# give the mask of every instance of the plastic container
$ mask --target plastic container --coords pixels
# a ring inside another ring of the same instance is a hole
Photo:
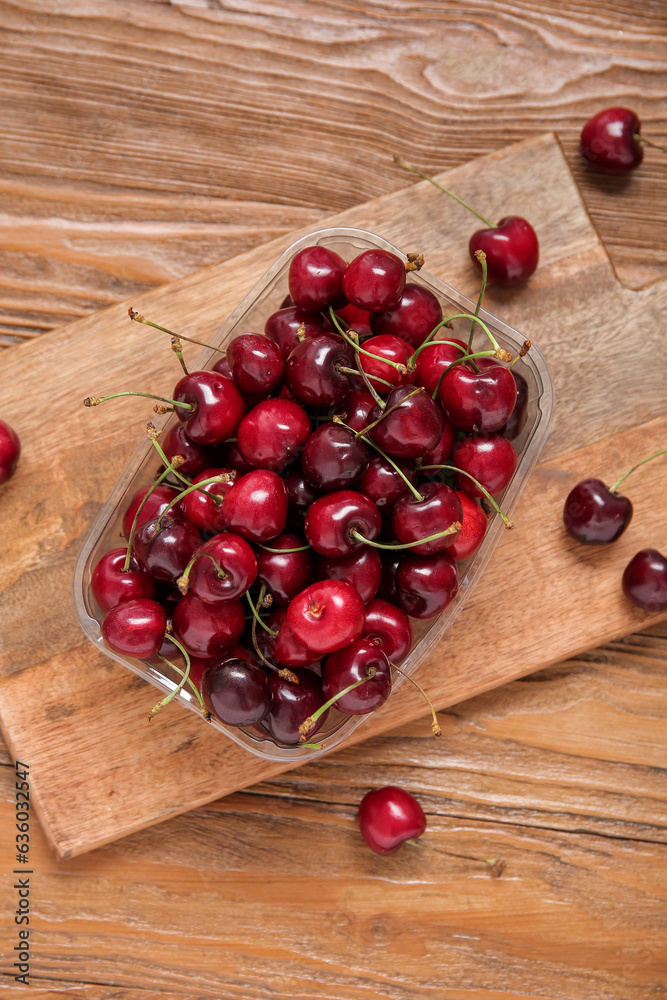
[[[149,441],[144,438],[112,491],[85,542],[75,570],[74,587],[75,604],[82,629],[97,648],[166,693],[176,688],[179,677],[169,675],[169,668],[119,655],[105,645],[101,631],[102,614],[92,595],[90,583],[93,568],[102,555],[119,544],[120,524],[128,499],[137,489],[152,482],[158,463]],[[349,261],[368,247],[382,248],[404,256],[401,251],[377,235],[357,229],[332,228],[316,231],[292,244],[277,260],[211,339],[213,347],[222,347],[234,336],[248,331],[261,332],[269,315],[279,307],[286,294],[290,258],[302,247],[315,244],[327,246]],[[549,370],[537,347],[532,349],[513,369],[528,383],[528,399],[525,423],[518,437],[513,439],[518,458],[516,472],[504,492],[496,498],[503,510],[511,516],[547,438],[552,421],[554,405],[554,387]],[[401,670],[412,675],[426,655],[436,647],[464,605],[487,565],[504,527],[499,515],[491,516],[483,543],[471,559],[458,564],[460,584],[457,596],[439,617],[425,621],[412,620],[415,637],[413,648],[401,664]],[[256,756],[273,761],[308,761],[340,746],[369,716],[345,716],[331,708],[326,724],[315,737],[320,748],[279,745],[261,725],[244,728],[232,728],[213,719],[208,723]],[[408,281],[426,286],[440,299],[445,315],[474,311],[476,304],[423,269],[408,276]],[[502,347],[515,356],[526,338],[482,309],[480,314]],[[191,369],[211,367],[221,355],[206,348],[198,357]],[[201,714],[193,693],[185,687],[173,701]],[[455,319],[453,335],[467,340],[471,321]],[[395,690],[405,678],[395,672],[392,685]]]

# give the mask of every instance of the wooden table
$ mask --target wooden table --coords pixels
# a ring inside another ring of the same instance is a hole
[[[662,995],[667,979],[665,952],[665,745],[667,628],[662,624],[442,712],[447,751],[425,739],[419,722],[69,861],[55,862],[35,821],[31,831],[31,994],[93,998],[210,997],[386,998],[408,1000],[432,994],[450,1000],[511,1000],[521,998],[632,1000]],[[102,3],[45,1],[2,4],[0,337],[11,349],[70,320],[407,183],[390,161],[395,150],[433,173],[551,128],[558,134],[593,219],[622,280],[634,288],[666,275],[667,213],[665,157],[650,149],[640,172],[628,180],[601,178],[585,171],[576,154],[578,131],[590,113],[614,102],[634,107],[654,141],[667,146],[665,23],[658,5],[476,4],[356,3]],[[418,794],[429,816],[428,850],[404,848],[391,858],[377,858],[362,845],[355,824],[356,805],[367,787],[397,783]],[[14,945],[14,770],[6,754],[2,778],[2,985],[10,988]]]

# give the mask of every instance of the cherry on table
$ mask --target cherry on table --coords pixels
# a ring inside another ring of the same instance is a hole
[[[641,123],[636,113],[629,109],[621,107],[611,107],[598,112],[583,127],[580,138],[580,148],[583,158],[598,171],[608,174],[619,175],[625,174],[637,168],[643,160],[644,152],[640,136]]]
[[[507,216],[499,220],[498,225],[476,231],[471,237],[469,243],[469,254],[478,269],[483,270],[476,255],[479,250],[485,253],[488,272],[488,281],[501,287],[512,288],[522,284],[536,271],[539,261],[539,242],[534,229],[527,220],[519,216]]]
[[[224,723],[233,726],[248,726],[260,722],[267,714],[271,706],[271,694],[266,674],[260,667],[240,658],[230,658],[221,662],[208,666],[203,675],[201,683],[201,693],[206,707],[212,715]]]
[[[622,579],[622,588],[626,598],[643,610],[655,613],[667,610],[667,558],[657,550],[652,548],[645,548],[636,553],[625,568]]]
[[[615,541],[626,530],[633,516],[633,504],[627,497],[612,491],[598,478],[587,478],[576,484],[569,493],[564,504],[563,519],[566,531],[576,541],[586,544],[606,544]]]
[[[142,597],[120,603],[108,611],[102,623],[102,635],[107,644],[117,652],[136,658],[148,658],[156,655],[162,646],[167,620],[166,612],[160,603],[147,597]]]
[[[404,842],[418,838],[424,833],[427,823],[425,814],[419,802],[407,791],[397,786],[386,786],[368,792],[361,801],[358,813],[358,819],[361,833],[368,846],[378,854],[386,855],[395,852]]]
[[[21,446],[19,437],[12,427],[3,420],[0,420],[0,484],[4,483],[12,477],[15,471],[20,456]]]

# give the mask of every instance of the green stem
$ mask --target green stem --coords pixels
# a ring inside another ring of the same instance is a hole
[[[633,472],[641,466],[655,458],[667,453],[667,448],[664,448],[643,459],[634,465],[610,487],[610,492],[614,493],[622,482]]]
[[[294,553],[311,549],[310,544],[305,544],[301,546],[289,548],[273,548],[259,542],[254,543],[265,551],[276,554],[290,553]]]
[[[186,667],[182,674],[180,682],[170,693],[151,709],[147,720],[151,722],[155,715],[171,702],[176,695],[180,692],[188,679],[190,668],[190,658],[188,652],[180,642],[171,634],[167,632],[167,637],[180,649],[185,659]]]
[[[513,523],[507,515],[502,510],[498,504],[485,487],[473,476],[469,473],[457,467],[450,465],[443,464],[439,465],[432,465],[420,466],[420,471],[435,470],[445,470],[454,472],[458,474],[467,476],[483,494],[500,516],[504,523],[506,528],[510,529],[514,527]]]
[[[434,735],[438,737],[442,736],[442,731],[437,719],[436,713],[434,707],[430,698],[424,689],[407,673],[396,664],[389,660],[391,667],[397,671],[414,685],[424,698],[428,705],[431,713],[432,719],[431,727]]]
[[[171,349],[176,355],[186,376],[189,374],[186,364],[183,357],[181,340],[176,336],[172,336],[171,341]]]
[[[212,561],[216,569],[218,578],[225,579],[229,576],[217,559],[211,553],[204,551],[197,551],[193,556],[182,574],[176,582],[177,588],[182,595],[187,594],[189,587],[189,576],[193,565],[198,559],[205,556]]]
[[[177,335],[170,330],[164,327],[145,319],[144,316],[136,312],[131,306],[128,310],[128,314],[131,320],[138,322],[170,335],[202,347],[208,348],[225,355],[225,350],[200,341],[185,336],[181,334]]]
[[[371,666],[368,669],[366,676],[344,688],[322,705],[299,726],[300,739],[305,740],[309,732],[320,717],[334,704],[347,694],[361,685],[374,678],[376,674],[376,668]]]
[[[405,170],[416,174],[433,185],[441,191],[445,193],[459,203],[483,222],[490,228],[495,228],[495,224],[491,222],[474,209],[466,202],[450,190],[444,187],[431,177],[412,165],[401,159],[395,155],[394,160],[398,166]]]
[[[260,616],[256,606],[250,596],[249,591],[245,591],[245,595],[250,606],[254,620],[272,637],[276,637],[278,633],[267,626]],[[261,606],[266,594],[266,586],[264,583],[259,592],[257,604]]]
[[[479,295],[475,311],[475,318],[472,323],[467,347],[469,353],[472,349],[472,344],[476,323],[477,325],[480,310],[487,283],[488,266],[486,260],[486,254],[481,250],[477,250],[474,255],[480,263],[482,268],[482,281]]]
[[[442,531],[423,538],[406,543],[379,543],[369,539],[356,529],[351,529],[349,533],[363,543],[379,549],[383,549],[389,551],[412,549],[418,546],[441,538],[457,532],[461,530],[461,523],[457,521],[449,527]]]
[[[138,507],[133,520],[128,540],[128,545],[126,557],[123,566],[123,572],[129,572],[133,548],[134,539],[138,525],[139,516],[150,496],[153,492],[171,472],[171,468],[166,468],[162,474],[156,479],[142,499]]]
[[[133,396],[153,399],[168,404],[192,411],[195,409],[194,404],[176,401],[170,398],[164,397],[154,394],[135,391],[123,391],[100,397],[86,397],[83,402],[85,406],[90,407],[96,406],[106,401],[117,398]]]
[[[187,682],[192,689],[199,702],[202,712],[207,721],[210,717],[210,713],[206,708],[199,690],[190,677],[188,675]],[[170,660],[158,653],[159,658],[182,677],[184,675],[184,671]],[[173,637],[169,635],[169,639],[173,641]]]

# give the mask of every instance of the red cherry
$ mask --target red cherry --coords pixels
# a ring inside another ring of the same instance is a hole
[[[630,172],[641,164],[644,154],[642,143],[638,138],[641,126],[638,116],[631,110],[620,107],[613,107],[598,112],[583,127],[580,139],[581,154],[588,163],[603,173],[619,175]]]
[[[239,600],[230,600],[223,603],[209,604],[202,601],[194,594],[189,593],[178,602],[171,621],[174,633],[189,653],[195,656],[206,659],[226,656],[239,640],[245,625],[245,615],[243,607]]]
[[[12,427],[2,420],[0,420],[0,484],[4,483],[13,476],[19,459],[21,448],[19,437]]]
[[[365,621],[362,632],[362,637],[378,645],[383,651],[390,662],[399,663],[406,656],[412,645],[413,637],[409,617],[403,610],[386,600],[379,598],[374,598],[366,607]]]
[[[450,336],[450,331],[443,329],[439,338],[443,342],[426,345],[418,354],[415,363],[415,384],[423,386],[431,397],[439,381],[445,370],[464,355],[468,353],[466,343]]]
[[[188,577],[189,591],[206,603],[216,604],[240,597],[253,583],[257,575],[257,560],[249,543],[239,536],[228,531],[217,535],[200,545],[194,554]]]
[[[226,348],[226,357],[231,369],[234,383],[241,392],[257,395],[269,395],[282,384],[285,366],[282,353],[274,341],[261,334],[247,333],[233,338]]]
[[[301,465],[307,479],[317,490],[324,491],[341,490],[351,485],[363,472],[368,462],[368,448],[352,431],[336,423],[324,423],[311,434],[306,444],[301,457]]]
[[[271,705],[271,696],[267,676],[260,667],[239,658],[230,658],[220,663],[210,665],[205,671],[202,678],[201,691],[204,703],[211,714],[226,724],[234,726],[249,726],[260,722],[267,714]]]
[[[370,323],[371,314],[367,311],[349,303],[336,311],[336,315],[346,323],[350,329],[357,333],[362,340],[372,334]]]
[[[566,498],[563,513],[564,526],[568,534],[578,542],[586,544],[605,544],[615,541],[626,530],[633,516],[633,504],[626,496],[612,492],[600,479],[590,478],[581,481],[574,486]]]
[[[539,261],[539,245],[537,236],[533,228],[524,218],[517,216],[509,216],[501,219],[495,227],[479,230],[472,235],[469,242],[469,251],[471,258],[481,272],[481,265],[475,255],[480,250],[485,253],[488,272],[488,282],[503,287],[514,287],[523,283],[535,272]]]
[[[357,490],[374,502],[382,514],[390,513],[399,499],[409,493],[409,488],[405,479],[415,487],[418,478],[413,463],[399,459],[394,462],[403,476],[386,459],[379,455],[373,455],[370,459],[366,468],[356,484]]]
[[[516,383],[510,370],[499,364],[483,367],[476,371],[466,363],[456,365],[446,373],[439,388],[439,399],[446,417],[455,428],[468,432],[476,431],[489,432],[498,431],[507,421],[516,403],[517,393]]]
[[[369,499],[358,492],[350,490],[344,490],[322,495],[309,508],[304,521],[304,531],[308,542],[318,554],[335,558],[343,556],[361,547],[365,543],[353,533],[356,532],[373,541],[378,535],[382,527],[382,517],[376,505]]]
[[[268,682],[272,697],[271,709],[266,719],[266,723],[272,735],[278,742],[289,745],[300,743],[299,727],[318,709],[324,704],[326,700],[322,691],[320,680],[314,672],[302,668],[293,670],[299,682],[294,683],[273,672],[269,675]],[[328,714],[328,709],[317,720],[306,736],[309,741],[323,726]]]
[[[429,451],[420,457],[419,462],[419,467],[425,467],[432,465],[450,464],[450,460],[453,449],[457,439],[457,433],[454,427],[445,418],[442,435],[438,443]]]
[[[354,349],[335,334],[322,334],[302,341],[294,348],[286,363],[286,383],[294,398],[305,406],[322,407],[338,404],[346,398],[350,388],[349,377],[340,369],[354,367]]]
[[[333,327],[330,320],[325,314],[315,313],[309,313],[290,305],[273,313],[267,320],[265,326],[265,334],[277,344],[285,361],[291,352],[302,339],[311,337],[324,333],[333,333]]]
[[[460,491],[456,491],[462,506],[461,527],[460,532],[448,549],[449,554],[456,562],[469,558],[479,548],[486,532],[488,522],[486,514],[477,501]]]
[[[404,262],[394,254],[377,247],[361,252],[348,266],[343,279],[343,293],[349,302],[364,310],[371,312],[378,312],[386,310],[397,304],[405,286],[406,271]]]
[[[137,523],[137,528],[158,517],[178,494],[179,490],[161,483],[153,489],[141,510]],[[124,538],[129,539],[132,526],[137,512],[144,498],[152,486],[148,486],[138,489],[132,497],[123,517],[122,524]],[[181,501],[169,510],[173,515],[178,515],[181,510]]]
[[[367,678],[360,685],[336,700],[335,706],[339,711],[354,715],[368,714],[383,705],[391,693],[391,671],[387,657],[380,647],[371,641],[360,638],[353,643],[329,655],[324,668],[322,678],[322,688],[327,701],[333,698],[350,685]],[[372,667],[375,672],[374,676],[368,677]]]
[[[173,399],[190,405],[192,410],[176,406],[177,416],[184,426],[189,437],[198,444],[208,445],[221,443],[233,434],[245,412],[245,404],[239,391],[232,381],[214,371],[196,371],[182,377],[174,389]]]
[[[282,532],[286,523],[288,504],[288,493],[283,481],[276,473],[269,470],[259,469],[252,471],[237,479],[223,500],[222,513],[229,530],[251,541],[264,542],[274,538]]]
[[[410,384],[415,380],[415,371],[409,371],[407,367],[408,361],[412,355],[413,349],[407,341],[397,336],[390,334],[374,336],[365,341],[363,347],[369,354],[363,353],[359,354],[358,362],[361,368],[369,377],[369,382],[379,395],[387,395],[395,386]],[[404,367],[404,372],[387,362],[393,362]]]
[[[434,555],[407,554],[403,556],[396,572],[396,583],[399,605],[409,616],[421,619],[428,619],[441,613],[451,602],[457,594],[459,581],[455,562],[447,552],[441,552]]]
[[[365,610],[363,600],[353,586],[341,580],[324,580],[312,584],[293,599],[287,610],[287,623],[298,641],[318,655],[329,653],[348,645],[360,636],[365,618]]]
[[[193,484],[197,484],[214,476],[225,475],[230,477],[228,482],[207,483],[199,489],[190,491],[181,501],[181,509],[184,517],[202,531],[217,533],[225,530],[226,526],[222,512],[221,499],[216,503],[215,498],[223,498],[232,487],[236,474],[235,469],[227,468],[208,468],[193,479]]]
[[[371,314],[370,319],[371,328],[374,334],[389,334],[397,336],[408,342],[413,348],[417,348],[441,321],[443,317],[441,305],[435,295],[428,289],[420,285],[411,283],[406,285],[397,305],[383,312]]]
[[[96,601],[104,614],[122,602],[139,598],[153,598],[156,593],[156,583],[148,574],[141,570],[135,555],[131,556],[129,570],[124,569],[128,548],[116,548],[104,554],[96,564],[91,577],[91,588]]]
[[[161,647],[166,627],[167,617],[163,608],[157,601],[147,598],[137,598],[117,604],[106,614],[102,626],[102,634],[108,645],[117,652],[136,658],[148,658],[156,655]]]
[[[646,548],[635,554],[626,567],[622,579],[622,588],[626,598],[639,607],[647,611],[655,613],[667,610],[667,558],[655,549]]]
[[[173,517],[167,515],[161,518],[156,518],[143,524],[136,533],[134,543],[134,551],[141,567],[155,579],[173,586],[184,571],[194,552],[203,540],[195,526],[181,517]]]
[[[280,472],[300,454],[309,438],[311,430],[310,418],[302,406],[292,400],[284,399],[266,399],[254,406],[240,421],[237,431],[237,439],[238,447],[245,461],[251,466]]]
[[[261,548],[257,555],[257,579],[259,583],[264,583],[271,594],[275,603],[280,606],[287,605],[295,595],[302,590],[312,581],[314,572],[314,556],[310,550],[273,552]],[[283,550],[303,547],[303,540],[296,535],[285,533],[272,540],[270,548]]]
[[[278,666],[291,668],[306,667],[311,668],[319,662],[319,655],[300,643],[293,634],[286,619],[287,609],[275,609],[285,611],[285,618],[280,625],[273,649],[272,658]],[[271,622],[269,626],[275,629],[276,625]]]
[[[393,457],[407,458],[416,458],[431,450],[440,440],[444,426],[444,417],[441,409],[425,391],[417,391],[411,386],[400,386],[391,392],[386,400],[386,407],[384,411],[376,404],[369,416],[371,421],[380,420],[367,432],[372,441]]]
[[[416,799],[408,792],[398,786],[387,786],[367,793],[360,803],[358,817],[361,833],[368,846],[378,854],[390,854],[399,848],[405,841],[417,838],[423,834],[426,828],[426,817],[422,808]]]
[[[412,552],[428,555],[441,551],[452,543],[459,533],[462,510],[458,495],[451,487],[439,482],[431,482],[420,487],[421,499],[417,500],[410,492],[398,500],[393,511],[391,525],[394,536],[401,544],[412,543],[451,528],[456,528],[450,533],[421,544],[414,544],[411,548]]]
[[[316,574],[318,579],[343,580],[356,588],[365,605],[374,598],[380,585],[381,571],[381,559],[377,550],[369,546],[365,546],[360,549],[338,558],[322,556],[318,559],[316,566]]]
[[[331,305],[335,308],[345,304],[345,297],[342,293],[343,278],[347,266],[344,260],[333,251],[322,246],[309,246],[298,251],[290,262],[288,278],[290,296],[295,306],[308,312],[319,312]]]
[[[211,468],[216,464],[215,452],[206,446],[197,444],[189,438],[182,423],[178,421],[173,423],[165,436],[161,441],[162,448],[170,463],[176,455],[180,455],[185,461],[179,467],[179,471],[186,476],[191,477],[206,469]]]
[[[470,435],[460,440],[454,448],[452,456],[452,464],[472,476],[492,495],[500,493],[509,483],[516,468],[517,460],[516,452],[510,441],[497,434],[488,434]],[[468,475],[459,475],[459,489],[470,496],[479,497],[484,495]]]

